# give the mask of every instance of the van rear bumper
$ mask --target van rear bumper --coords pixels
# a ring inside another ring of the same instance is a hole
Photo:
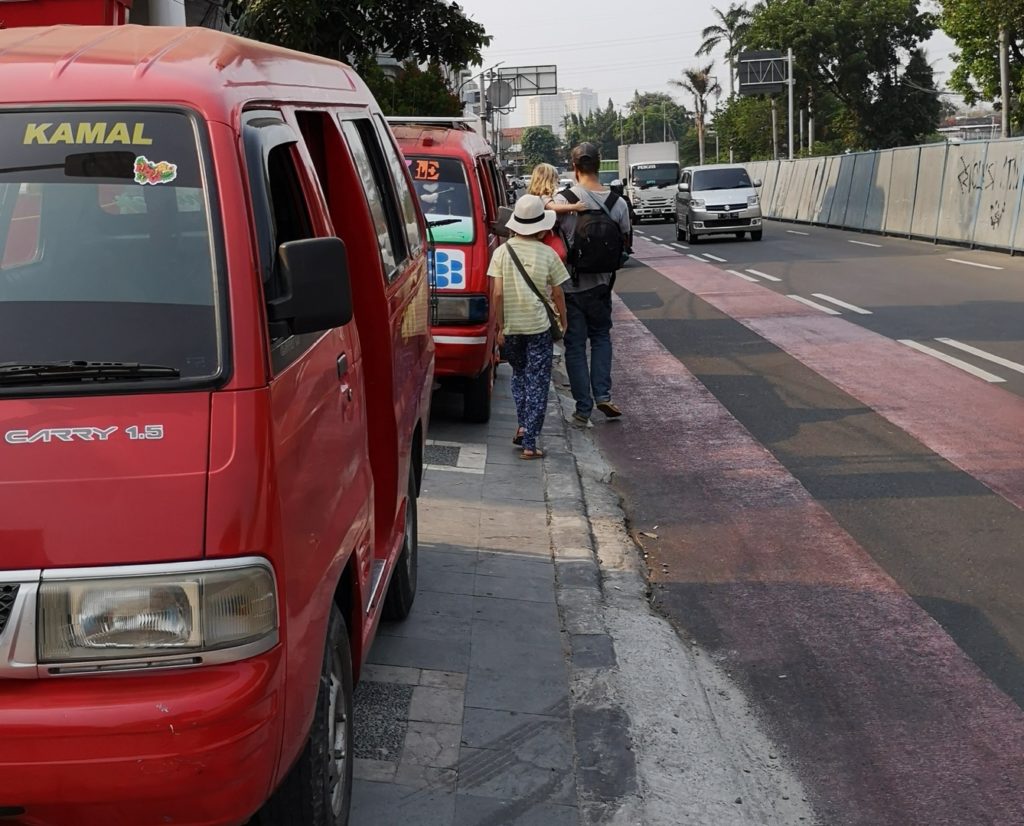
[[[231,826],[244,823],[270,795],[280,750],[284,675],[282,646],[265,654],[229,665],[147,674],[2,681],[0,690],[0,808],[24,809],[14,822],[28,826],[146,826],[171,823],[181,826]]]
[[[435,375],[437,379],[456,378],[474,379],[483,372],[489,362],[493,346],[493,338],[489,340],[487,324],[472,326],[453,326],[435,327],[431,329],[435,346]]]

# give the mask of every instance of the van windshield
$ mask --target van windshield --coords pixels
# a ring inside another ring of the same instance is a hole
[[[407,161],[432,239],[436,243],[473,243],[474,237],[473,205],[465,168],[461,161],[452,158],[409,156]]]
[[[678,163],[668,162],[639,164],[632,167],[633,183],[641,188],[672,186],[678,182],[680,170]]]
[[[701,191],[727,190],[753,187],[745,169],[741,167],[734,168],[694,171],[693,191]]]
[[[153,365],[168,369],[154,375],[196,379],[213,377],[222,372],[218,296],[208,198],[204,188],[196,130],[189,115],[164,111],[43,111],[0,113],[0,365],[43,365],[55,362],[111,362]]]

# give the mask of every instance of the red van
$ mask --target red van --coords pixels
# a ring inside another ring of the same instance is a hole
[[[425,228],[404,162],[375,101],[347,66],[201,28],[66,27],[0,30],[0,418],[0,822],[65,825],[244,824],[345,824],[352,774],[352,687],[382,616],[405,617],[416,589],[417,507],[433,370]]]
[[[494,231],[499,207],[506,206],[506,187],[489,144],[462,119],[388,117],[410,170],[433,243],[432,270],[438,292],[433,334],[437,355],[436,375],[443,386],[463,392],[465,420],[482,423],[489,421],[495,368],[498,362],[496,339],[498,331],[493,299],[493,282],[486,274],[491,255],[502,240]]]

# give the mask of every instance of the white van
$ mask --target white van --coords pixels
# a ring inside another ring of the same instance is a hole
[[[748,232],[752,240],[759,241],[763,234],[761,209],[756,189],[762,185],[761,179],[751,179],[743,165],[707,165],[685,168],[681,174],[676,201],[676,239],[692,244],[698,242],[703,235],[733,234],[741,239]]]

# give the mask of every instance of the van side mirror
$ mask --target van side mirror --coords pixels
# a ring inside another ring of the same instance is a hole
[[[754,188],[758,188],[762,187],[763,183],[761,179],[757,178],[755,178],[752,183]]]
[[[685,182],[680,182],[678,186],[678,190],[682,192],[687,192],[691,189],[689,183]]]
[[[346,247],[338,237],[297,240],[280,245],[278,252],[278,272],[282,287],[282,296],[268,301],[268,316],[272,329],[272,333],[298,335],[325,331],[346,325],[354,316]]]
[[[507,224],[513,213],[513,207],[504,206],[497,209],[497,218],[492,224],[492,231],[500,237],[507,238],[511,237],[512,232],[508,229]]]

